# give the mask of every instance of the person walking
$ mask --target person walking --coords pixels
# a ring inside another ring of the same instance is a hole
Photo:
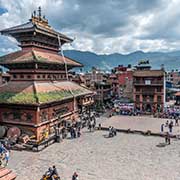
[[[72,180],[79,180],[78,175],[75,171],[72,177]]]
[[[168,127],[169,123],[169,121],[167,119],[165,126],[166,127]]]
[[[170,135],[169,132],[167,132],[165,138],[165,143],[170,145],[171,141],[170,139]]]
[[[175,122],[175,126],[179,126],[178,119],[179,121],[178,117],[176,117]]]
[[[161,124],[161,133],[165,132],[164,131],[164,124]]]
[[[172,133],[173,124],[172,120],[169,124],[169,132]]]

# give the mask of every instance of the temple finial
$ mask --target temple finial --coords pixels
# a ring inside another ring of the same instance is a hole
[[[36,16],[36,11],[33,12],[34,16],[35,18]]]
[[[39,5],[38,11],[39,15],[38,13],[40,19],[41,17],[41,7]]]

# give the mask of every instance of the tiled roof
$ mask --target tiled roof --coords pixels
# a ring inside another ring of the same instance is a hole
[[[65,63],[63,57],[61,55],[53,53],[39,51],[37,50],[25,51],[21,50],[23,51],[18,51],[4,56],[0,57],[0,65],[11,64],[18,63],[22,63],[39,62],[48,63],[59,64],[63,64],[68,63],[66,64],[72,66],[76,67],[80,67],[83,66],[82,64],[73,60],[69,58],[65,57]]]
[[[0,180],[15,180],[16,179],[16,175],[10,170],[5,168],[0,167]]]
[[[2,30],[0,32],[1,34],[6,35],[11,35],[11,33],[20,32],[25,32],[30,30],[35,31],[40,31],[50,33],[50,34],[55,36],[57,37],[58,35],[62,38],[69,42],[72,42],[73,40],[65,35],[54,30],[50,27],[51,28],[47,28],[35,23],[30,22],[26,22],[28,23],[25,23],[21,25],[16,26]]]
[[[73,82],[69,81],[65,81],[41,82],[35,81],[37,82],[29,81],[20,81],[22,82],[14,81],[10,81],[10,82],[0,87],[0,103],[27,104],[41,104],[48,103],[56,101],[60,101],[62,100],[85,95],[90,94],[94,93],[93,92]]]
[[[5,34],[11,31],[25,29],[29,28],[33,28],[34,26],[32,22],[29,22],[19,25],[9,28],[2,30],[0,32],[2,32],[2,34]]]
[[[136,70],[135,72],[134,70],[133,76],[136,77],[159,77],[164,75],[164,71],[162,70]]]

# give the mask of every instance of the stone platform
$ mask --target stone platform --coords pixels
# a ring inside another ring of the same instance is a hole
[[[101,123],[102,127],[107,128],[110,126],[112,126],[117,129],[121,132],[125,132],[130,131],[128,132],[143,133],[145,134],[149,132],[148,131],[155,135],[157,135],[161,136],[169,130],[168,127],[164,127],[164,133],[161,132],[161,124],[165,124],[167,120],[168,120],[170,123],[171,119],[166,119],[154,118],[150,116],[124,116],[116,115],[118,116],[113,116],[109,118],[104,118],[104,119]],[[171,134],[172,136],[176,136],[180,135],[180,126],[173,126],[173,131]],[[175,125],[175,120],[173,120],[173,121]]]

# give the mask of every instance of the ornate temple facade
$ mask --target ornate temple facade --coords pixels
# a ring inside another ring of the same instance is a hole
[[[52,132],[54,126],[59,124],[66,120],[76,121],[78,118],[80,109],[84,106],[89,106],[93,104],[93,92],[73,82],[68,80],[68,71],[74,67],[80,67],[84,65],[69,58],[60,55],[60,49],[63,44],[72,42],[72,39],[56,31],[49,25],[48,20],[41,16],[41,8],[37,16],[35,12],[34,12],[31,18],[27,23],[0,31],[2,35],[14,37],[19,43],[21,50],[4,56],[0,57],[0,65],[1,65],[9,69],[10,81],[0,87],[0,123],[7,126],[16,126],[21,129],[22,133],[27,134],[30,136],[34,136],[37,141],[42,140],[45,132]]]

